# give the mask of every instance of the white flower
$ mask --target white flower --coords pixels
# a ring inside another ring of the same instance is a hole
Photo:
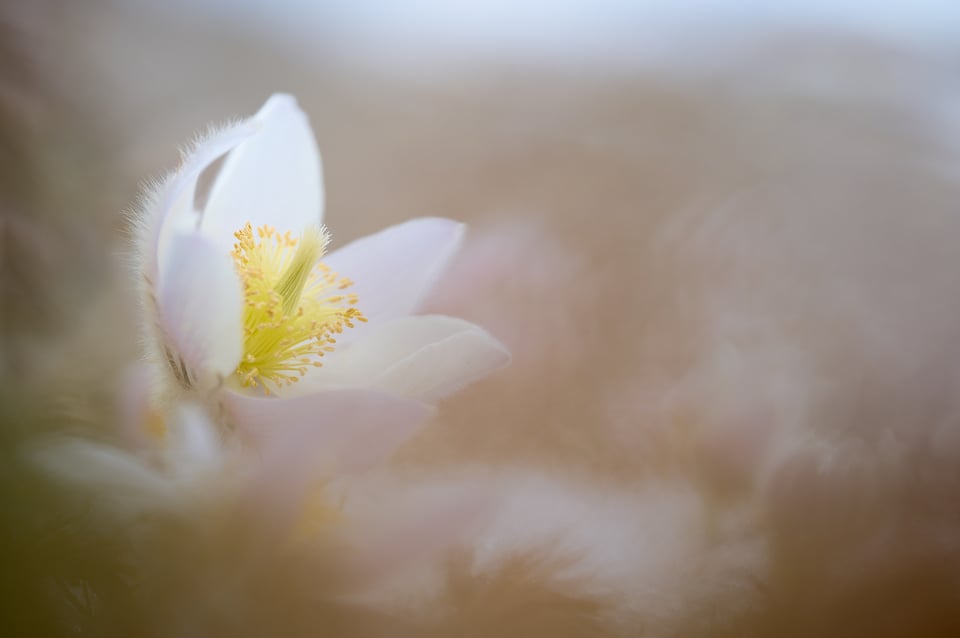
[[[41,437],[26,448],[27,456],[53,476],[74,487],[95,494],[100,507],[123,518],[132,519],[144,512],[169,510],[174,511],[187,510],[193,505],[206,504],[219,486],[225,484],[227,452],[209,420],[203,407],[196,404],[186,403],[173,405],[162,421],[163,435],[150,440],[151,446],[140,446],[130,451],[105,443],[74,436]]]
[[[431,403],[504,365],[510,358],[504,347],[480,328],[449,316],[410,316],[461,243],[463,225],[439,217],[415,219],[360,239],[325,256],[328,236],[323,226],[323,193],[320,156],[308,121],[292,96],[273,95],[254,117],[207,137],[183,157],[182,165],[147,196],[140,224],[139,250],[149,327],[148,346],[155,368],[162,369],[175,393],[213,399],[231,425],[262,430],[280,422],[285,428],[321,425],[318,443],[342,463],[366,463],[389,452],[432,413]],[[203,204],[197,180],[223,158]]]
[[[123,424],[127,447],[67,434],[38,437],[20,450],[26,460],[89,500],[91,516],[84,521],[130,541],[135,553],[127,557],[138,565],[150,559],[149,538],[173,530],[182,543],[212,542],[215,546],[235,541],[239,532],[252,542],[260,560],[269,553],[286,554],[291,550],[306,552],[300,556],[326,556],[321,581],[332,576],[344,579],[339,594],[360,591],[403,576],[403,571],[423,557],[438,558],[446,549],[463,541],[488,512],[491,500],[486,491],[464,481],[411,482],[372,472],[361,477],[331,461],[328,451],[315,445],[313,434],[323,428],[279,429],[280,436],[267,437],[256,450],[224,438],[203,404],[175,401],[161,416],[143,404],[132,422]]]

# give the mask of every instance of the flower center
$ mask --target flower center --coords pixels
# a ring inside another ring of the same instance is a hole
[[[341,292],[352,285],[351,281],[334,273],[319,260],[330,237],[316,227],[307,227],[298,240],[288,232],[281,235],[273,227],[263,226],[254,230],[249,223],[235,233],[237,241],[232,252],[236,270],[242,281],[244,300],[244,355],[236,371],[244,386],[262,386],[269,394],[270,388],[295,383],[311,367],[321,367],[319,358],[334,349],[336,335],[366,319],[355,306],[358,296]]]

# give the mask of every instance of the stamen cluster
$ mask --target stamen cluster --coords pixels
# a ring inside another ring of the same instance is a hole
[[[270,388],[297,382],[311,367],[321,367],[320,358],[334,349],[337,335],[366,319],[356,307],[358,296],[341,292],[353,285],[351,281],[334,273],[320,261],[329,237],[316,227],[308,227],[298,240],[289,232],[282,234],[267,225],[255,229],[248,223],[234,234],[236,241],[232,254],[237,272],[243,284],[244,308],[244,355],[236,371],[244,386],[262,386],[269,394]]]

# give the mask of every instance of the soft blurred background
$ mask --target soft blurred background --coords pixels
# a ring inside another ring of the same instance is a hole
[[[428,308],[467,317],[499,336],[514,351],[513,367],[446,402],[439,418],[395,459],[397,472],[440,476],[478,467],[509,496],[488,535],[519,553],[545,551],[566,534],[564,560],[583,561],[575,579],[531,571],[518,586],[508,570],[470,575],[454,591],[402,606],[405,614],[433,616],[441,604],[464,612],[429,635],[874,636],[960,636],[960,251],[960,9],[953,2],[762,2],[586,0],[318,2],[91,0],[83,2],[6,2],[0,44],[0,276],[3,517],[3,635],[106,635],[119,626],[147,635],[171,635],[160,625],[144,627],[130,583],[111,536],[84,537],[70,522],[82,519],[84,506],[24,468],[15,451],[22,440],[55,428],[108,438],[118,389],[138,349],[125,264],[128,219],[141,184],[175,165],[180,147],[210,122],[253,113],[271,92],[293,92],[310,116],[324,156],[328,222],[336,245],[412,216],[439,215],[469,222],[470,239]],[[265,636],[263,619],[241,630]]]

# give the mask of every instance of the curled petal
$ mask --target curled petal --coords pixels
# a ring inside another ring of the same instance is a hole
[[[435,315],[398,318],[371,330],[369,335],[327,356],[323,367],[311,371],[303,381],[303,390],[335,385],[364,385],[391,393],[429,402],[440,399],[507,364],[511,357],[503,345],[477,326],[466,321],[444,316]]]
[[[418,306],[460,246],[464,231],[464,224],[441,218],[417,218],[359,239],[333,252],[325,261],[334,271],[353,280],[355,284],[350,290],[360,297],[359,307],[370,322],[345,332],[339,339],[342,344],[357,340],[375,326],[389,319],[411,314]]]
[[[167,245],[176,229],[194,228],[197,222],[194,205],[196,187],[199,175],[218,159],[255,133],[257,125],[248,121],[213,133],[196,144],[194,148],[185,153],[181,167],[169,177],[165,184],[154,196],[154,201],[147,204],[147,218],[142,221],[146,228],[146,236],[143,241],[145,272],[152,279],[156,279],[158,271],[163,270]]]
[[[268,224],[282,232],[289,231],[298,234],[307,225],[322,225],[323,191],[320,155],[307,117],[292,96],[279,94],[271,97],[251,120],[257,127],[257,132],[234,149],[226,159],[212,187],[201,224],[205,233],[229,244],[233,244],[233,233],[249,221],[254,228]]]
[[[183,386],[190,387],[211,381],[211,377],[225,377],[233,372],[241,359],[243,346],[242,323],[242,295],[240,283],[230,259],[217,244],[202,235],[177,233],[170,241],[169,257],[160,276],[157,288],[157,299],[161,328],[167,340],[167,358],[171,368]]]

